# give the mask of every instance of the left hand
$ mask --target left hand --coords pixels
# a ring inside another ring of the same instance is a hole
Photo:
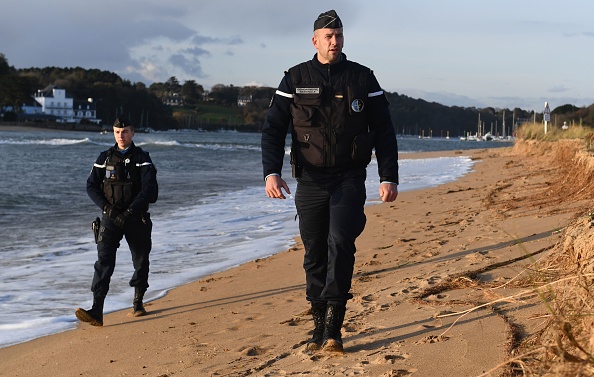
[[[379,193],[381,198],[383,202],[391,202],[395,201],[398,195],[398,187],[396,184],[392,183],[381,183],[379,189]]]
[[[117,216],[114,220],[116,227],[117,225],[120,229],[124,229],[126,222],[131,213],[131,212],[127,210]]]

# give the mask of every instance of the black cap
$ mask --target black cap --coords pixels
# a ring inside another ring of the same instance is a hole
[[[314,31],[318,29],[325,28],[342,28],[343,26],[341,21],[335,10],[331,10],[320,14],[314,23]]]
[[[129,126],[133,126],[132,122],[126,117],[124,116],[119,116],[115,121],[113,125],[113,127],[120,128],[128,127]]]

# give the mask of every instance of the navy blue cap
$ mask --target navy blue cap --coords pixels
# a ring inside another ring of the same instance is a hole
[[[335,10],[331,10],[320,14],[314,23],[314,31],[318,29],[325,28],[342,28],[343,26],[341,20],[337,14]]]

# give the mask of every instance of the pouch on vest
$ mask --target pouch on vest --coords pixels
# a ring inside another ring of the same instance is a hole
[[[353,140],[352,146],[351,157],[354,161],[363,162],[366,164],[370,163],[372,153],[375,143],[375,131],[370,131],[365,133],[357,135]]]
[[[295,90],[294,99],[290,109],[294,125],[298,127],[311,127],[313,124],[313,119],[318,107],[322,106],[322,99],[323,87],[297,87]]]
[[[368,95],[368,91],[366,87],[360,86],[349,86],[347,89],[348,110],[350,115],[358,116],[359,115],[364,114],[364,110],[367,103]]]
[[[104,181],[104,193],[110,204],[117,208],[124,210],[132,203],[132,182]]]

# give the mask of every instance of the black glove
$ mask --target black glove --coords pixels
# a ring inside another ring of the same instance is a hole
[[[118,211],[117,211],[109,204],[105,204],[103,208],[103,213],[107,215],[107,217],[112,218],[112,219],[116,217],[117,217]]]
[[[128,218],[131,214],[132,213],[128,210],[125,211],[117,216],[114,220],[115,223],[119,228],[124,229],[126,223]]]

